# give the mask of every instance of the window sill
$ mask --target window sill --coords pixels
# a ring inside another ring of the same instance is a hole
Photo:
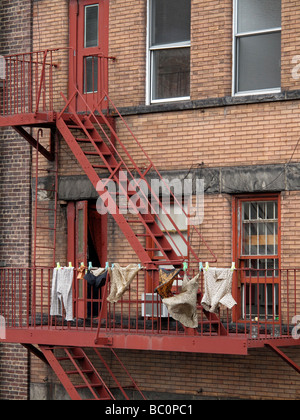
[[[286,91],[279,91],[277,93],[276,91],[260,93],[258,92],[246,94],[239,94],[234,96],[230,96],[193,100],[185,100],[183,99],[170,102],[165,102],[153,103],[150,105],[144,105],[128,107],[119,107],[119,110],[123,116],[157,113],[168,112],[188,111],[189,110],[204,109],[242,105],[261,103],[278,102],[282,102],[296,100],[300,100],[300,90]]]

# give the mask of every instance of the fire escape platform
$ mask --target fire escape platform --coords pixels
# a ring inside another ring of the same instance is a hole
[[[185,334],[181,336],[176,335],[152,334],[136,334],[120,332],[110,333],[103,332],[99,334],[97,340],[95,340],[95,331],[74,330],[40,329],[35,328],[29,329],[8,328],[6,331],[6,340],[0,340],[0,342],[42,345],[83,347],[123,349],[130,350],[159,351],[197,353],[240,355],[248,355],[249,349],[261,348],[269,344],[279,347],[287,347],[300,345],[300,340],[296,340],[291,337],[269,338],[264,338],[256,340],[250,339],[243,335],[231,334],[227,336],[192,336]]]
[[[54,125],[56,120],[56,113],[52,112],[45,113],[28,113],[5,116],[5,117],[0,116],[0,127],[21,126],[44,127],[50,126],[50,127]]]

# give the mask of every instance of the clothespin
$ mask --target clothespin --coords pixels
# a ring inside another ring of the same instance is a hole
[[[138,268],[141,269],[142,269],[142,268],[141,264],[138,264]]]
[[[88,270],[91,270],[92,268],[92,262],[89,262]]]
[[[59,262],[57,262],[57,269],[60,269],[61,267],[61,266]]]
[[[69,262],[69,268],[74,268],[72,266],[72,262]]]
[[[200,272],[204,269],[203,264],[201,261],[199,264],[199,270]]]
[[[108,269],[109,267],[109,262],[106,262],[105,269]]]
[[[235,264],[235,262],[232,262],[231,272],[232,271],[234,271],[236,269]]]
[[[81,262],[81,267],[85,266],[84,265],[84,262]]]
[[[206,262],[205,270],[207,271],[209,268],[209,264],[210,263]]]
[[[185,273],[188,269],[188,264],[189,263],[185,262],[183,264],[183,270]]]

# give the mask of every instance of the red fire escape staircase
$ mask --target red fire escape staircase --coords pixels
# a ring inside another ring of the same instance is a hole
[[[142,399],[146,399],[141,391],[114,350],[110,349],[114,359],[110,358],[110,362],[107,361],[97,348],[89,349],[89,355],[83,348],[75,347],[63,347],[39,346],[42,352],[39,357],[46,363],[51,366],[68,394],[72,400],[115,400],[116,396],[120,399],[130,400],[127,389],[133,389]],[[119,380],[112,371],[111,363],[112,359],[120,368],[120,365],[127,382],[129,381],[130,385],[122,386]],[[96,369],[95,365],[95,356],[97,360],[97,364],[102,364]],[[113,380],[115,386],[110,386]],[[118,390],[118,394],[114,393],[114,390]]]
[[[72,105],[74,94],[68,102],[65,98],[66,107],[59,115],[56,122],[57,127],[84,171],[102,199],[106,207],[122,231],[141,262],[149,270],[156,270],[158,265],[171,265],[175,267],[181,267],[186,258],[180,251],[178,247],[168,232],[159,216],[158,211],[164,210],[163,203],[152,189],[147,179],[147,174],[153,170],[161,180],[163,179],[146,153],[142,148],[134,136],[135,142],[139,145],[147,159],[146,169],[141,170],[137,165],[117,134],[110,121],[98,106],[93,111],[86,102],[89,115],[84,118],[76,112]],[[171,217],[167,215],[172,227],[185,243],[189,254],[195,261],[200,262],[199,257]],[[118,200],[118,195],[126,199],[125,205],[129,205],[130,214],[136,214],[134,220],[128,218],[120,204],[122,200]],[[148,248],[139,239],[151,238],[154,244],[154,248]],[[141,225],[146,233],[135,233],[130,224]],[[156,261],[155,257],[151,258],[149,254],[154,252],[160,252],[165,260]],[[151,198],[140,189],[138,184],[142,181],[146,184]],[[114,181],[118,187],[118,192],[110,192],[109,187],[109,181]],[[62,117],[67,107],[71,116],[72,123]],[[114,110],[124,123],[125,122],[107,95],[105,95],[106,100],[112,105]],[[132,196],[136,194],[139,190],[140,200],[131,200]],[[106,170],[106,176],[98,175],[100,170]],[[77,90],[76,94],[84,101],[83,95]],[[111,139],[112,135],[116,141],[115,145]],[[188,216],[180,203],[179,203],[184,213]],[[215,257],[209,248],[215,262]],[[178,202],[174,195],[174,200]]]

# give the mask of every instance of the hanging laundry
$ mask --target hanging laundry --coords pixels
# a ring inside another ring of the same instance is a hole
[[[199,287],[199,283],[198,281],[200,274],[190,280],[185,272],[182,286],[182,290],[179,294],[172,297],[166,298],[161,301],[166,305],[166,306],[171,317],[183,325],[188,328],[197,328],[199,323],[198,321],[197,304],[197,296]]]
[[[97,269],[93,269],[88,272],[84,277],[84,278],[90,286],[92,286],[98,288],[102,287],[106,283],[108,272],[108,270],[104,268],[99,268]]]
[[[171,291],[175,277],[178,275],[181,270],[182,269],[174,269],[170,270],[164,269],[159,269],[159,285],[155,290],[155,292],[159,294],[161,298],[165,298],[172,297],[173,295],[172,291]]]
[[[232,296],[232,282],[233,272],[231,269],[215,268],[209,268],[204,270],[204,274],[205,292],[201,303],[204,309],[212,313],[217,313],[219,308],[221,304],[225,306],[229,309],[232,309],[237,303]]]
[[[80,280],[84,278],[85,272],[87,268],[88,267],[86,267],[83,265],[82,264],[78,270],[77,270],[78,272],[77,279]]]
[[[111,285],[110,294],[107,299],[111,303],[116,303],[124,294],[129,288],[130,285],[136,276],[138,272],[143,268],[136,264],[131,264],[124,268],[123,268],[118,264],[114,264],[114,267],[110,269],[110,283]]]
[[[73,321],[73,295],[72,290],[74,274],[74,269],[65,267],[63,268],[55,268],[53,271],[51,301],[50,316],[62,316],[62,305],[64,306],[66,313],[66,321]]]

